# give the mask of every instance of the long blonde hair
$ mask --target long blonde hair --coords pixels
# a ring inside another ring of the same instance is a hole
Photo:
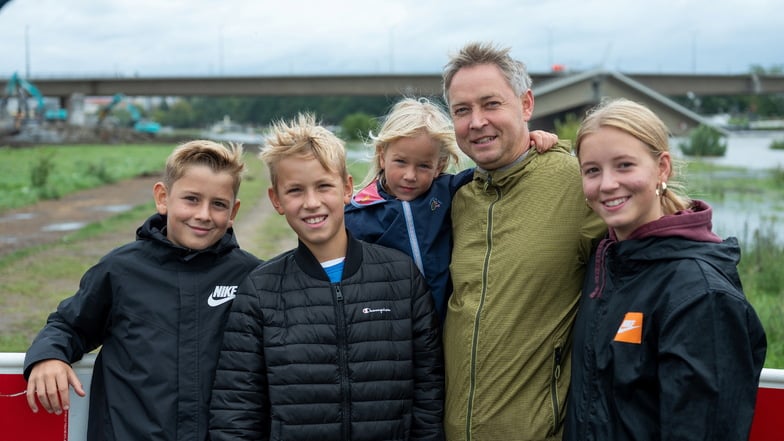
[[[371,168],[359,187],[363,187],[382,174],[381,160],[390,144],[404,138],[411,138],[424,134],[431,138],[439,146],[439,174],[445,171],[452,165],[459,166],[460,152],[456,143],[454,131],[451,120],[444,110],[426,98],[415,99],[409,97],[401,100],[395,104],[385,118],[377,134],[369,133],[370,141],[374,151]]]
[[[645,106],[624,98],[604,100],[588,113],[577,132],[575,147],[575,154],[579,159],[581,144],[585,137],[596,132],[602,127],[613,127],[630,135],[647,145],[652,156],[657,159],[665,152],[669,152],[669,132],[666,126],[658,116]],[[689,208],[692,204],[692,200],[682,193],[682,185],[674,179],[676,175],[675,171],[676,165],[673,160],[666,188],[660,191],[660,198],[664,214],[670,214]]]

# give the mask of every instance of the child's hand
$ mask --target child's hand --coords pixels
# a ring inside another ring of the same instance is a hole
[[[69,386],[73,387],[75,392],[82,397],[86,395],[80,381],[70,365],[59,360],[51,359],[36,363],[31,371],[28,381],[26,393],[29,407],[35,413],[39,412],[36,403],[36,397],[46,411],[50,413],[61,414],[63,410],[68,410],[70,406],[69,391]]]
[[[538,153],[543,153],[547,151],[558,143],[558,136],[552,133],[540,130],[536,130],[531,132],[530,133],[530,147],[534,147]]]

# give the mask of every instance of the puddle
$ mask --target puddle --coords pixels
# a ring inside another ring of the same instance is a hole
[[[133,205],[127,204],[120,204],[116,205],[108,205],[96,207],[92,208],[92,210],[97,211],[102,211],[114,213],[118,213],[122,212],[127,211],[133,208]]]
[[[42,228],[42,231],[48,232],[63,231],[68,231],[77,230],[85,226],[87,222],[67,222],[63,223],[51,224]]]
[[[12,214],[7,216],[1,217],[0,218],[0,222],[8,221],[27,220],[31,219],[35,217],[35,213],[15,213],[17,214]]]

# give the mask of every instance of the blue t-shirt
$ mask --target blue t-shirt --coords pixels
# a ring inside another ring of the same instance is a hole
[[[331,283],[335,283],[340,282],[344,265],[345,257],[340,258],[334,259],[328,261],[322,262],[321,261],[321,265],[325,271]]]

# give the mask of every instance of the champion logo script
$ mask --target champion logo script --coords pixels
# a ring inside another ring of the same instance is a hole
[[[642,344],[643,313],[639,312],[627,312],[622,322],[617,331],[614,341],[637,344]]]
[[[209,306],[213,307],[221,305],[234,299],[236,295],[237,286],[228,286],[216,285],[214,290],[208,298],[207,302]]]
[[[391,312],[391,309],[387,308],[375,308],[377,309],[369,308],[363,308],[362,312],[365,314]]]

